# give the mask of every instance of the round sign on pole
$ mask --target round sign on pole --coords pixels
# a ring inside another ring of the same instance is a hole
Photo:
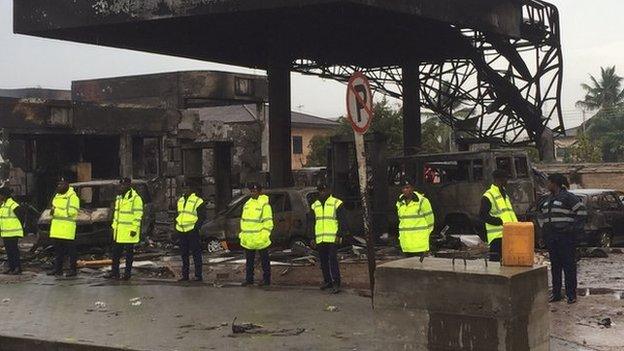
[[[349,79],[346,98],[348,117],[355,132],[362,134],[366,133],[371,124],[373,117],[373,113],[372,94],[368,80],[362,72],[357,72]]]

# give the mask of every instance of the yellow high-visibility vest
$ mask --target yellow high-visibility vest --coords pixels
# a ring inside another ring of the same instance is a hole
[[[24,232],[22,224],[14,212],[17,207],[20,205],[11,198],[9,198],[0,206],[0,236],[4,238],[20,237],[24,237]]]
[[[513,222],[519,222],[511,204],[509,194],[504,198],[498,186],[493,185],[482,195],[487,198],[491,203],[490,216],[500,218],[504,223]],[[503,226],[493,225],[486,223],[486,227],[488,244],[491,244],[493,240],[498,239],[503,237]]]
[[[53,199],[52,204],[54,211],[52,218],[49,237],[51,238],[69,240],[74,240],[76,233],[76,221],[80,205],[80,201],[74,189],[71,186],[65,194],[56,194]]]
[[[140,241],[141,228],[141,224],[143,216],[143,201],[141,197],[134,189],[130,189],[126,194],[117,196],[116,199],[112,225],[113,231],[113,239],[116,243],[135,244]],[[132,232],[137,233],[133,238]]]
[[[270,236],[273,226],[273,220],[272,209],[267,195],[260,195],[257,199],[251,198],[245,203],[242,214],[240,224],[241,230],[239,236],[241,247],[251,250],[261,250],[269,247],[271,243]]]
[[[408,204],[401,194],[396,204],[399,221],[399,239],[403,253],[420,253],[429,251],[430,247],[430,236],[434,228],[435,220],[434,214],[429,200],[422,193],[414,192],[419,201],[412,200]]]
[[[311,205],[311,209],[314,211],[315,217],[315,232],[316,244],[327,243],[335,243],[337,234],[339,229],[339,224],[336,215],[337,209],[344,203],[340,200],[330,195],[325,201],[324,205],[318,200]]]
[[[193,230],[198,220],[197,208],[205,201],[199,197],[193,192],[189,197],[185,199],[184,195],[178,200],[177,204],[177,208],[178,214],[176,218],[176,229],[178,232],[185,233],[189,232]]]

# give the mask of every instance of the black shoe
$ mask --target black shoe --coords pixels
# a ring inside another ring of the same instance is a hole
[[[270,282],[265,281],[263,282],[258,284],[259,287],[268,287],[270,286]]]
[[[179,282],[188,282],[189,280],[189,278],[187,277],[182,277],[177,280]]]
[[[13,275],[20,275],[22,274],[22,270],[21,269],[17,269],[8,274]]]
[[[562,297],[560,296],[552,295],[549,299],[549,303],[552,303],[562,301]]]
[[[568,297],[567,300],[567,304],[575,304],[577,302],[577,298],[575,297]]]
[[[65,277],[76,277],[77,275],[77,271],[72,270],[65,274]]]
[[[131,279],[131,275],[129,274],[124,274],[121,279],[125,281],[127,281]]]
[[[49,276],[61,276],[63,274],[62,271],[57,271],[53,270],[55,271],[51,271],[46,274]]]
[[[10,269],[6,269],[3,271],[2,272],[3,275],[10,275],[12,274],[14,270],[9,268]]]
[[[111,279],[116,280],[120,278],[118,274],[108,273],[104,275],[103,278],[107,279]]]
[[[340,293],[341,289],[340,288],[341,285],[340,282],[334,282],[332,286],[332,290],[331,292],[332,294],[336,294]]]
[[[320,290],[322,290],[322,291],[326,290],[330,288],[332,288],[332,283],[325,283],[320,286]]]
[[[251,282],[245,281],[241,283],[241,286],[244,287],[253,286],[253,282]]]
[[[203,281],[203,277],[195,277],[190,281],[197,282],[201,282]]]

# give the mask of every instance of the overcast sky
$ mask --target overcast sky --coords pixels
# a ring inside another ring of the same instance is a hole
[[[68,89],[72,80],[179,70],[221,70],[265,74],[261,71],[165,56],[37,38],[12,34],[12,0],[0,0],[0,88],[42,87]],[[622,17],[624,13],[624,0],[550,0],[560,9],[562,25],[564,54],[563,109],[567,127],[575,126],[581,122],[581,113],[573,104],[583,96],[580,83],[587,80],[589,74],[598,74],[600,66],[617,65],[619,74],[624,76],[624,39],[622,27]],[[292,103],[293,109],[318,115],[322,117],[336,117],[344,114],[344,86],[330,80],[293,74],[292,87]]]

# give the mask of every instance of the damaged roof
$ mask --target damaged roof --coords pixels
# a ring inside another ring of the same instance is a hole
[[[15,98],[23,99],[24,98],[37,98],[51,100],[71,100],[71,91],[69,90],[54,89],[40,88],[18,88],[16,89],[0,89],[0,97]]]
[[[257,115],[257,107],[253,104],[248,104],[244,105],[235,105],[204,108],[190,109],[188,110],[197,113],[201,120],[210,121],[218,121],[228,123],[247,123],[256,121],[260,119]],[[291,111],[291,121],[293,126],[302,126],[314,128],[332,128],[340,125],[337,121],[299,112]],[[269,107],[267,106],[266,110],[267,118],[269,117]]]

